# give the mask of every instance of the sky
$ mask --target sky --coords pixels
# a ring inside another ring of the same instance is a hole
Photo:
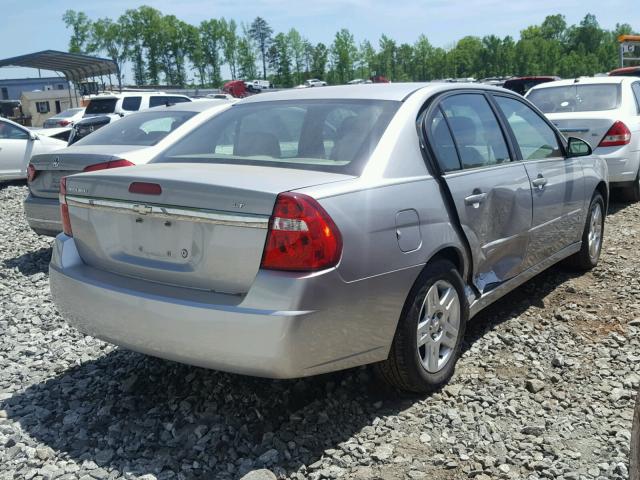
[[[425,34],[434,46],[451,47],[456,40],[466,35],[484,36],[489,34],[518,36],[520,31],[527,26],[541,23],[548,14],[564,14],[569,24],[577,23],[588,13],[595,14],[601,26],[610,30],[617,23],[630,23],[635,30],[640,30],[640,8],[633,8],[634,0],[537,0],[533,1],[477,0],[403,0],[393,2],[380,0],[151,0],[139,3],[131,0],[89,0],[82,2],[75,0],[0,0],[0,59],[47,49],[66,50],[70,34],[60,18],[66,9],[82,10],[91,18],[107,17],[116,18],[127,9],[145,4],[195,25],[206,19],[224,17],[249,24],[257,15],[265,18],[276,32],[287,31],[293,26],[310,41],[330,44],[336,31],[347,27],[354,35],[357,42],[368,39],[375,45],[383,33],[399,42],[413,43],[420,34]],[[0,68],[0,78],[18,78],[37,75],[37,70],[14,68]]]

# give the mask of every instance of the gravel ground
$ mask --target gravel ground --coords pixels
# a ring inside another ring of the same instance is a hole
[[[428,479],[627,479],[627,462],[634,393],[640,379],[636,366],[640,357],[640,261],[635,243],[639,233],[640,205],[613,204],[607,224],[604,251],[599,268],[579,277],[556,266],[495,304],[470,324],[462,357],[452,382],[442,391],[425,398],[403,397],[380,388],[367,367],[298,381],[272,381],[231,375],[160,360],[125,351],[82,335],[64,323],[50,300],[47,273],[51,240],[31,233],[23,217],[21,202],[27,190],[22,184],[0,185],[0,441],[0,479],[236,479],[253,470],[265,468],[281,478]],[[254,477],[273,478],[266,471]]]

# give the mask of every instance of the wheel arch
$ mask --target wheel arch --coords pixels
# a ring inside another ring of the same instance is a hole
[[[605,215],[608,210],[609,198],[609,190],[607,185],[605,181],[601,181],[596,185],[594,193],[598,192],[602,195],[604,202],[605,211]]]

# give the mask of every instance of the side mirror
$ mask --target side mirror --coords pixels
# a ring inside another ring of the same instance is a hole
[[[592,154],[592,149],[588,143],[581,139],[573,137],[568,137],[568,158],[587,156]]]

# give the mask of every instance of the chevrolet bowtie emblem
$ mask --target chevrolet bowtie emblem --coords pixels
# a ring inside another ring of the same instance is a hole
[[[145,215],[150,213],[152,212],[152,208],[153,207],[145,205],[137,204],[132,207],[135,212],[141,215]]]

